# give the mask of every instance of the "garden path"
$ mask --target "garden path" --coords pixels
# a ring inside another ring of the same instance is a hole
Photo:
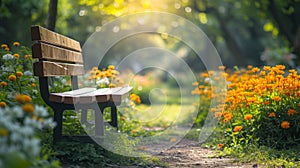
[[[226,157],[216,157],[216,151],[209,149],[201,147],[199,143],[196,141],[184,139],[179,142],[179,143],[167,150],[159,153],[157,156],[162,161],[168,163],[169,167],[174,168],[178,167],[179,168],[218,168],[216,167],[225,168],[250,168],[263,167],[253,163],[236,163],[234,159]]]

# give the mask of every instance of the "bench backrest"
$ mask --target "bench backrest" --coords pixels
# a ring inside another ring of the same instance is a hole
[[[40,26],[32,26],[31,29],[31,35],[32,41],[37,41],[32,47],[32,54],[33,58],[37,58],[40,60],[33,64],[34,71],[34,75],[39,77],[58,76],[76,76],[84,74],[83,60],[81,50],[80,43],[77,41],[67,37],[51,31]]]

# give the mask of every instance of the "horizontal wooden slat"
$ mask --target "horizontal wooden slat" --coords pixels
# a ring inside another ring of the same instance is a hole
[[[70,49],[72,50],[81,52],[81,50],[80,43],[77,41],[70,38],[54,32],[40,26],[32,26],[31,29],[31,35],[32,41],[40,41],[51,44],[59,46]]]
[[[116,103],[116,104],[120,104],[123,98],[129,94],[132,90],[132,87],[120,87],[116,88],[111,88],[113,89],[106,88],[95,90],[92,88],[84,88],[72,91],[60,93],[51,93],[50,96],[49,100],[53,102],[69,104],[73,104],[78,103],[84,104],[104,102],[112,101]]]
[[[33,64],[34,70],[34,75],[37,76],[73,76],[82,75],[85,73],[83,65],[79,64],[73,64],[61,63],[46,61],[38,61],[40,62],[36,62]]]
[[[121,89],[113,92],[110,98],[111,101],[120,103],[125,96],[126,98],[131,91],[132,91],[133,87],[122,87]]]
[[[32,52],[33,58],[37,58],[42,59],[54,61],[66,62],[77,63],[83,63],[82,53],[73,51],[66,49],[60,48],[52,45],[41,43],[37,43],[32,46]]]

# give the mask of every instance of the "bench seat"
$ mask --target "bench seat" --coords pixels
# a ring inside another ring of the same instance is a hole
[[[60,93],[50,93],[49,101],[54,102],[68,104],[77,104],[75,103],[84,104],[97,103],[104,102],[108,102],[112,101],[116,104],[120,104],[122,99],[123,98],[127,96],[131,92],[133,88],[129,86],[127,87],[106,88],[99,89],[93,88],[83,88],[66,92]]]

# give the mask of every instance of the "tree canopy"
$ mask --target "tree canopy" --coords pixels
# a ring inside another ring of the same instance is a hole
[[[262,64],[260,57],[266,48],[289,48],[297,57],[299,62],[300,54],[300,23],[299,19],[300,13],[300,5],[299,0],[288,0],[284,1],[276,0],[243,0],[239,1],[231,0],[219,0],[215,1],[203,0],[133,0],[68,0],[62,1],[58,0],[56,22],[56,26],[52,25],[54,30],[67,35],[78,40],[83,44],[90,35],[106,23],[118,17],[139,12],[154,11],[169,12],[184,17],[192,22],[202,29],[217,48],[225,65],[245,65],[249,64],[260,65]],[[30,37],[30,26],[36,24],[45,26],[47,18],[49,23],[50,12],[55,13],[55,6],[51,8],[50,0],[46,0],[42,1],[34,0],[23,1],[19,0],[2,0],[0,8],[0,34],[2,43],[11,43],[14,41],[20,41],[25,44],[31,44]],[[164,42],[164,46],[179,51],[184,44],[177,40],[162,38],[159,40],[155,38],[158,43]],[[187,58],[188,62],[193,62],[193,53],[191,52],[191,56]],[[152,40],[147,36],[146,40]]]

